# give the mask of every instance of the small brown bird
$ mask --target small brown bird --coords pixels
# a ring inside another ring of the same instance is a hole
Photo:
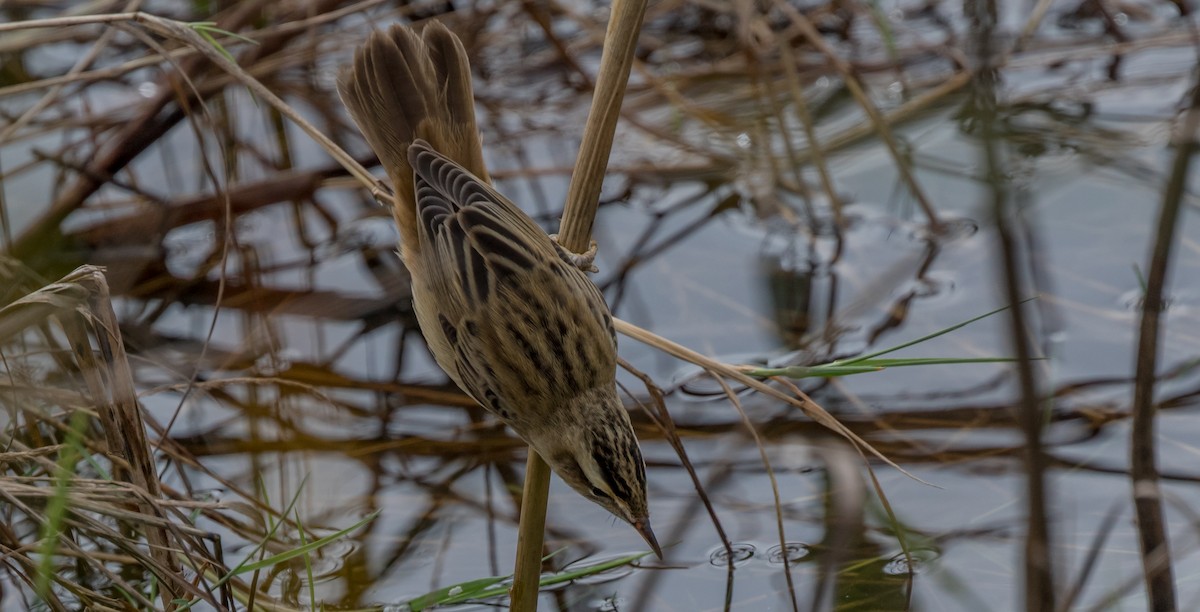
[[[338,81],[341,97],[396,188],[393,213],[401,234],[401,256],[411,275],[414,304],[419,324],[437,362],[463,390],[512,428],[576,491],[634,526],[660,558],[662,553],[649,524],[644,464],[632,427],[615,388],[616,338],[610,313],[601,294],[580,268],[591,263],[564,250],[513,203],[490,187],[475,118],[470,69],[462,42],[441,24],[433,21],[419,34],[403,25],[372,33]]]

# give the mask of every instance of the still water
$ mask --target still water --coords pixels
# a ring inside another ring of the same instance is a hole
[[[905,160],[943,227],[935,232],[880,138],[834,74],[811,49],[799,54],[806,97],[812,103],[838,207],[811,162],[794,167],[788,153],[810,149],[777,64],[763,60],[770,96],[752,79],[753,68],[692,22],[694,12],[652,13],[646,26],[658,45],[635,74],[594,234],[600,245],[596,280],[620,318],[729,363],[819,363],[910,341],[1006,305],[991,197],[1003,186],[1025,276],[1024,305],[1045,404],[1048,508],[1055,577],[1063,594],[1078,583],[1089,553],[1099,551],[1073,607],[1134,610],[1145,607],[1128,469],[1129,411],[1143,275],[1173,156],[1168,140],[1187,97],[1196,58],[1168,5],[1123,15],[1127,34],[1139,42],[1117,60],[1095,21],[1068,11],[1052,12],[1025,50],[1005,57],[997,91],[980,92],[967,80],[896,117],[891,127]],[[235,499],[241,490],[280,508],[293,499],[305,525],[336,530],[379,510],[370,525],[319,551],[312,564],[312,592],[329,606],[397,605],[438,587],[510,571],[524,449],[452,386],[431,359],[417,331],[389,217],[296,128],[278,123],[266,107],[233,87],[215,111],[231,142],[179,123],[133,161],[136,190],[107,185],[59,223],[55,241],[27,250],[25,260],[49,276],[84,262],[108,266],[144,406],[204,467],[164,467],[164,482],[199,497]],[[856,453],[794,409],[755,394],[738,395],[774,471],[779,506],[762,457],[736,408],[695,368],[627,338],[620,355],[663,388],[676,429],[731,546],[727,551],[676,451],[630,398],[647,463],[652,519],[667,559],[648,559],[544,592],[542,610],[771,610],[808,609],[816,597],[840,610],[1010,610],[1022,607],[1023,547],[1028,525],[1016,376],[1007,363],[925,365],[800,384],[814,399],[920,480],[871,462],[896,519],[889,520]],[[484,17],[489,53],[478,58],[481,129],[498,186],[553,231],[587,104],[523,12]],[[1158,447],[1181,608],[1200,606],[1195,553],[1197,377],[1188,367],[1200,354],[1200,231],[1192,221],[1197,181],[1191,176],[1169,282],[1162,355]],[[858,20],[840,50],[856,61],[879,109],[895,114],[959,74],[937,44],[970,54],[972,30],[960,7],[938,5],[931,15],[887,2],[897,68],[877,27]],[[554,569],[642,551],[639,535],[555,480],[546,531]],[[327,125],[356,156],[367,151],[344,121],[330,78],[371,23],[354,15],[327,36],[318,59],[271,78],[310,119]],[[4,182],[11,246],[35,228],[59,191],[54,167],[36,165],[35,152],[63,144],[42,134],[0,146],[4,170],[34,166]],[[983,358],[1012,355],[1010,320],[1005,312],[889,356]],[[93,86],[74,109],[118,126],[154,94],[155,74],[138,70],[119,84]],[[308,571],[297,562],[268,573],[259,588],[296,606],[311,606]],[[975,99],[998,97],[995,144],[1002,157],[1002,185],[988,179]],[[269,192],[229,203],[210,200],[201,149],[230,189],[266,181]],[[32,50],[26,63],[42,78],[70,67],[72,42]],[[225,557],[237,560],[255,545],[228,533]],[[1029,16],[1001,14],[1001,28],[1011,40]],[[272,180],[315,170],[293,194]],[[25,108],[36,98],[24,93],[2,100],[9,114]],[[640,400],[648,397],[640,380],[624,372],[619,380]],[[578,42],[580,62],[594,70],[595,50]],[[563,17],[561,35],[578,36],[580,23]],[[530,31],[507,36],[495,28],[510,21]],[[85,132],[78,127],[56,132],[72,140]],[[376,25],[398,19],[377,9]]]

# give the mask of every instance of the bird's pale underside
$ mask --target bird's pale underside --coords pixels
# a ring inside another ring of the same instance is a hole
[[[436,21],[418,33],[409,27],[395,26],[384,32],[374,32],[339,79],[339,91],[348,109],[381,162],[396,190],[393,211],[401,236],[401,255],[413,279],[413,300],[419,323],[436,361],[460,387],[519,434],[569,486],[634,526],[660,557],[661,553],[649,524],[644,465],[633,429],[615,389],[616,339],[610,313],[599,291],[576,263],[519,208],[492,188],[484,164],[475,118],[469,66],[461,41]]]

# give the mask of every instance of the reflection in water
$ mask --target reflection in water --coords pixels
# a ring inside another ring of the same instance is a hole
[[[1056,6],[1018,50],[1002,49],[989,122],[961,91],[970,78],[964,20],[946,5],[889,13],[891,31],[857,6],[778,7],[765,17],[688,4],[651,12],[598,225],[600,284],[619,316],[705,354],[738,364],[815,364],[909,341],[1004,304],[996,279],[997,249],[980,141],[988,133],[1005,162],[996,170],[1024,201],[1009,217],[1031,240],[1014,246],[1042,295],[1026,308],[1031,339],[1051,357],[1041,411],[1055,580],[1077,576],[1097,532],[1107,534],[1074,602],[1144,602],[1123,552],[1137,546],[1137,532],[1105,518],[1128,508],[1127,424],[1139,274],[1165,177],[1161,151],[1194,58],[1182,25],[1166,4],[1119,27],[1134,44],[1117,55],[1085,28],[1109,28],[1104,18]],[[460,393],[434,365],[417,329],[390,219],[345,172],[274,113],[204,66],[184,60],[207,110],[160,65],[81,81],[0,144],[0,228],[10,260],[1,261],[5,305],[83,262],[106,265],[149,429],[161,443],[158,470],[178,503],[222,502],[196,515],[211,553],[234,565],[263,538],[263,507],[294,508],[276,538],[295,547],[380,511],[378,518],[311,556],[260,573],[257,589],[291,606],[394,604],[454,583],[508,573],[514,542],[524,445]],[[1024,441],[1013,413],[1018,384],[1006,365],[933,365],[801,384],[849,427],[936,489],[879,466],[894,520],[874,498],[858,458],[832,460],[823,449],[824,429],[779,402],[738,389],[738,399],[773,457],[780,504],[741,417],[713,379],[626,338],[620,354],[659,385],[712,516],[663,431],[637,405],[653,398],[637,378],[622,378],[647,458],[651,496],[668,559],[604,573],[545,593],[543,610],[762,610],[814,604],[844,610],[1019,608],[1022,570],[1013,563],[1026,543]],[[579,87],[597,52],[580,39],[546,39],[592,30],[591,16],[439,7],[476,55],[483,134],[500,186],[553,230],[587,96]],[[370,165],[326,85],[366,27],[401,18],[385,7],[303,30],[320,11],[232,22],[237,31],[258,29],[259,46],[228,45],[240,61]],[[63,445],[62,426],[46,408],[90,405],[59,336],[32,332],[2,345],[6,383],[4,405],[5,453]],[[1162,473],[1181,507],[1197,504],[1191,449],[1198,444],[1195,308],[1167,308],[1159,399]],[[642,549],[642,543],[556,483],[552,494],[547,570]],[[5,34],[0,86],[4,131],[49,88],[15,89],[66,72],[83,52],[74,29],[53,43]],[[1010,329],[995,316],[913,348],[903,356],[985,357],[1009,354]],[[796,9],[817,25],[874,99],[894,138],[883,139],[834,67],[795,30]],[[1195,230],[1185,227],[1172,282],[1177,300],[1200,282]],[[6,502],[6,527],[24,539],[6,550],[27,546],[39,528]],[[21,581],[4,572],[0,608],[24,609]],[[142,42],[118,35],[103,58],[144,58]],[[940,222],[935,232],[899,164],[907,163]],[[997,38],[1023,32],[1027,15],[1000,14]],[[4,467],[5,478],[25,477],[36,454]],[[124,601],[106,577],[89,577],[111,601]],[[91,545],[119,560],[128,553],[105,539]],[[1195,573],[1194,561],[1180,554],[1176,575]],[[1186,517],[1167,513],[1169,530],[1185,529]],[[1180,583],[1181,601],[1194,600],[1195,586]]]
[[[776,324],[782,343],[791,350],[804,349],[804,337],[815,327],[823,325],[830,315],[828,309],[831,304],[830,300],[818,298],[824,295],[833,295],[832,291],[814,291],[814,271],[811,263],[807,270],[790,267],[781,258],[766,258],[763,266]],[[835,281],[832,275],[825,279],[821,285],[833,285]]]

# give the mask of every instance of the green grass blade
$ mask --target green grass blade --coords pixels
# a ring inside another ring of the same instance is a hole
[[[251,44],[258,45],[258,42],[241,35],[215,27],[215,22],[192,22],[187,25],[222,55],[231,62],[236,63],[234,56],[214,37],[213,33],[224,35]]]
[[[924,342],[961,328],[965,326],[1009,309],[1011,306],[1007,305],[991,311],[924,336],[886,349],[845,360],[833,362],[831,364],[844,365],[856,364],[863,361],[870,360],[883,355]],[[1037,298],[1030,298],[1018,302],[1018,306],[1033,300]]]
[[[994,310],[947,327],[913,340],[878,351],[847,359],[814,366],[791,366],[780,368],[749,368],[745,370],[748,375],[765,378],[776,376],[782,376],[792,378],[837,377],[880,371],[890,367],[948,364],[989,363],[1006,363],[1016,361],[1011,358],[994,357],[982,358],[919,358],[879,359],[879,357],[932,339],[1008,309],[1011,306],[1004,306]],[[1037,298],[1030,298],[1017,303],[1018,306]]]
[[[846,366],[834,363],[818,366],[792,366],[781,368],[762,368],[746,369],[747,375],[765,378],[779,376],[794,378],[834,377],[881,371],[882,367],[870,365],[850,365]]]
[[[431,607],[486,597],[483,593],[490,592],[491,588],[498,583],[510,579],[511,575],[477,579],[464,582],[436,590],[413,599],[406,603],[412,612],[421,612]],[[502,589],[500,593],[506,592]]]
[[[327,536],[314,540],[294,549],[282,552],[253,563],[246,564],[235,570],[234,574],[240,574],[250,572],[269,567],[312,552],[364,526],[374,520],[382,510],[376,510],[351,526],[347,527]]]
[[[794,366],[782,368],[759,368],[746,370],[747,374],[760,377],[782,376],[793,378],[838,377],[880,371],[889,368],[898,367],[955,364],[1002,363],[1010,363],[1016,361],[1014,358],[1000,357],[966,358],[951,358],[934,357],[930,358],[911,358],[871,359],[863,361],[856,361],[848,366],[845,362],[832,362],[828,364],[816,366]]]
[[[1017,361],[1015,358],[1007,357],[956,358],[930,357],[932,358],[908,358],[886,359],[873,359],[866,362],[860,362],[860,365],[874,365],[882,369],[893,367],[918,366],[925,365],[993,363],[1009,363]]]
[[[220,588],[234,576],[259,570],[312,552],[362,527],[376,518],[383,510],[376,510],[354,524],[325,537],[305,543],[298,548],[280,553],[253,563],[247,562],[264,547],[284,521],[276,521],[268,514],[270,528],[258,546],[236,567],[213,584],[211,588]],[[285,510],[279,514],[284,517],[293,512],[304,484],[307,480],[307,475]],[[192,599],[179,607],[181,612],[190,608],[199,603],[200,599]]]
[[[53,496],[49,498],[45,512],[46,521],[43,525],[38,553],[40,557],[35,584],[35,592],[46,600],[54,572],[54,560],[62,525],[67,513],[69,485],[75,474],[73,467],[80,457],[82,446],[80,441],[88,422],[89,415],[80,409],[72,413],[66,439],[56,467],[57,474]]]
[[[216,27],[216,22],[193,22],[188,24],[191,28],[199,33],[209,33],[214,32],[253,45],[260,45],[258,41],[231,31]]]
[[[414,612],[420,612],[434,606],[462,603],[473,600],[486,599],[503,595],[508,592],[508,585],[502,583],[510,579],[510,575],[471,580],[439,589],[410,600],[407,605]],[[583,566],[576,569],[541,576],[539,586],[543,588],[557,584],[568,582],[625,565],[649,555],[650,551],[627,555],[600,563]]]
[[[1132,266],[1137,282],[1142,293],[1146,294],[1148,282],[1139,265],[1135,261]]]
[[[315,584],[310,555],[304,554],[303,559],[307,580],[308,592],[310,599],[310,607],[315,610],[317,607],[317,602],[315,594]],[[302,546],[307,545],[306,529],[301,519],[298,509],[294,511],[295,520],[297,527],[297,532]]]

